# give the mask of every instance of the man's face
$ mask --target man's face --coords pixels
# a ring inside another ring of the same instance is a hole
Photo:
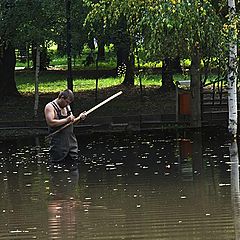
[[[71,100],[68,98],[61,97],[61,99],[60,104],[59,104],[61,108],[67,107],[66,106],[71,104]]]

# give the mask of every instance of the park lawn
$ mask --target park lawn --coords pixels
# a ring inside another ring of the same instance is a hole
[[[66,74],[61,71],[55,71],[55,73],[44,71],[45,72],[40,73],[39,80],[39,93],[52,93],[61,91],[67,87],[67,72]],[[34,71],[16,71],[16,80],[17,88],[20,93],[34,93],[35,85],[35,76]],[[73,79],[74,91],[76,92],[88,90],[94,90],[96,87],[96,79],[88,79],[77,77]],[[101,88],[106,88],[119,85],[123,82],[123,77],[116,77],[100,78],[98,81],[98,88],[103,89]],[[155,75],[150,76],[141,76],[141,81],[144,86],[161,86],[161,76]],[[135,85],[138,86],[140,85],[140,78],[136,76],[135,81]]]
[[[45,93],[55,93],[61,91],[67,87],[67,71],[60,71],[56,70],[51,72],[45,71],[41,72],[39,78],[39,92],[44,94]],[[35,90],[35,75],[34,71],[30,70],[22,71],[16,71],[16,82],[18,91],[23,94],[33,94]],[[140,87],[140,80],[143,87],[161,86],[162,84],[161,79],[161,75],[157,74],[143,74],[135,77],[135,85]],[[89,90],[94,90],[96,87],[96,79],[90,78],[88,79],[79,77],[73,77],[73,81],[74,91],[77,92]],[[101,89],[115,86],[120,85],[123,81],[123,75],[118,77],[114,77],[102,78],[98,79],[98,88]],[[180,82],[184,80],[190,80],[190,76],[182,74],[174,74],[174,82],[178,81]],[[209,77],[209,82],[214,80],[217,77],[213,75]]]

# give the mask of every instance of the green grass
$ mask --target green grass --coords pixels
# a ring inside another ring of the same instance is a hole
[[[41,93],[54,92],[59,92],[67,87],[66,75],[62,73],[54,72],[56,73],[41,72],[39,80],[39,90]],[[29,71],[27,72],[16,72],[16,81],[17,87],[20,93],[34,93],[35,84],[34,82],[35,77],[34,72]],[[96,79],[91,79],[75,78],[73,82],[74,86],[74,91],[94,90],[96,86]],[[108,78],[100,78],[98,81],[98,88],[105,88],[118,85],[122,83],[124,77],[118,77],[114,78],[110,77]],[[142,76],[142,84],[146,86],[155,85],[161,85],[160,76],[156,76],[152,75],[153,76]],[[138,85],[140,84],[139,78],[137,76],[135,79],[135,84]]]
[[[40,73],[39,88],[40,93],[58,92],[66,88],[67,88],[66,73],[58,71],[50,72],[45,71]],[[146,73],[141,72],[141,75],[135,77],[135,85],[138,86],[140,85],[140,78],[142,83],[145,87],[152,86],[161,86],[162,84],[161,74],[157,75],[152,74],[151,69],[162,66],[162,62],[144,62],[140,60],[141,67],[149,69]],[[35,85],[35,78],[34,71],[28,71],[16,72],[16,79],[17,87],[20,93],[34,93]],[[67,56],[59,56],[57,52],[57,48],[56,44],[52,43],[49,48],[49,54],[51,58],[50,66],[56,69],[60,69],[67,70]],[[105,61],[99,61],[99,69],[111,69],[116,68],[116,57],[113,45],[105,46]],[[96,62],[86,67],[83,63],[90,51],[90,49],[86,46],[85,46],[80,56],[77,56],[72,62],[73,66],[73,70],[96,70]],[[74,77],[74,91],[94,90],[96,86],[96,79],[83,79]],[[98,88],[105,88],[118,85],[123,82],[123,77],[119,77],[115,78],[111,77],[109,78],[105,78],[99,79],[98,84]],[[184,74],[178,74],[174,75],[174,81],[190,80],[189,72],[188,74],[187,70]],[[189,59],[181,60],[181,65],[184,69],[188,69],[191,63]],[[17,61],[16,67],[27,67],[27,63],[28,62],[24,63]],[[209,76],[207,83],[215,80],[217,76]],[[97,52],[95,49],[94,55],[94,59],[96,60]],[[19,60],[19,52],[16,58]],[[32,67],[32,63],[30,60],[30,67]]]
[[[57,71],[51,72],[46,71],[40,73],[39,85],[39,89],[40,93],[58,92],[63,90],[63,89],[67,88],[66,72],[61,71]],[[16,71],[16,81],[17,87],[20,93],[34,93],[35,85],[34,80],[35,82],[35,76],[34,71]],[[140,85],[140,76],[142,84],[146,87],[155,86],[162,86],[162,79],[161,75],[147,74],[143,75],[143,74],[135,77],[135,85],[138,86]],[[96,79],[74,78],[73,85],[74,83],[74,91],[79,92],[77,91],[94,90],[96,86]],[[98,81],[98,88],[105,88],[114,86],[119,85],[123,82],[123,77],[110,77],[108,78],[100,78]],[[186,74],[175,74],[174,77],[174,81],[190,80],[190,76]],[[210,75],[208,81],[208,83],[216,79],[216,75]]]
[[[67,87],[66,74],[62,72],[55,71],[54,73],[50,72],[41,72],[39,80],[39,89],[40,93],[57,92],[61,91]],[[35,76],[33,71],[21,72],[16,71],[16,81],[17,87],[20,93],[34,93],[35,85],[34,80],[35,82]],[[96,86],[96,79],[74,78],[73,85],[74,83],[74,91],[94,90]],[[119,85],[123,82],[123,77],[110,77],[108,78],[100,78],[98,81],[98,88],[105,88],[114,86]],[[161,86],[162,82],[161,81],[161,75],[142,75],[141,78],[142,85],[146,87],[151,86]],[[180,74],[174,75],[174,80],[177,81],[186,80],[185,76]],[[135,78],[135,85],[138,86],[140,85],[140,79],[137,75]]]
[[[66,75],[61,73],[56,73],[54,74],[46,72],[44,72],[40,74],[39,83],[39,89],[40,93],[57,92],[61,91],[67,87]],[[34,93],[35,85],[34,81],[35,77],[34,72],[28,72],[24,73],[22,72],[16,73],[16,81],[17,87],[20,93]],[[74,91],[78,91],[91,90],[95,89],[96,85],[96,80],[94,79],[87,79],[75,78],[73,83],[74,85]],[[118,85],[122,82],[121,78],[103,78],[98,80],[98,87],[100,88],[104,88],[112,86]]]
[[[39,92],[42,93],[58,92],[63,90],[67,88],[67,83],[65,79],[63,80],[54,81],[50,82],[46,82],[40,81],[39,84]],[[73,85],[74,83],[74,91],[78,92],[79,91],[91,90],[95,89],[96,85],[96,80],[94,79],[87,79],[89,80],[83,79],[75,79]],[[119,85],[120,83],[119,79],[109,78],[105,79],[99,79],[98,84],[98,88],[104,88]],[[34,93],[35,86],[33,82],[29,83],[21,83],[17,81],[17,87],[20,93]]]

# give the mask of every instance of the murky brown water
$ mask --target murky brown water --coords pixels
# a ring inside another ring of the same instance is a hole
[[[184,132],[180,133],[170,132],[151,134],[144,134],[112,135],[100,136],[96,135],[79,137],[80,153],[81,162],[76,171],[69,171],[62,169],[50,172],[48,164],[48,149],[42,139],[24,139],[0,140],[0,215],[0,239],[84,239],[88,240],[127,239],[146,239],[203,240],[240,239],[240,204],[237,144],[230,144],[226,139],[223,131],[207,131],[200,133]]]

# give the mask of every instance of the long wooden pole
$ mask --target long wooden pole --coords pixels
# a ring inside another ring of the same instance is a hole
[[[119,92],[115,94],[98,104],[87,111],[86,110],[85,115],[87,115],[94,111],[105,104],[117,97],[123,93],[124,92],[120,91]],[[47,136],[46,135],[46,139],[50,138],[51,137],[57,133],[61,131],[67,127],[73,124],[79,122],[81,118],[81,113],[79,116],[74,119],[74,121],[67,124],[63,126],[59,129],[52,133]]]

